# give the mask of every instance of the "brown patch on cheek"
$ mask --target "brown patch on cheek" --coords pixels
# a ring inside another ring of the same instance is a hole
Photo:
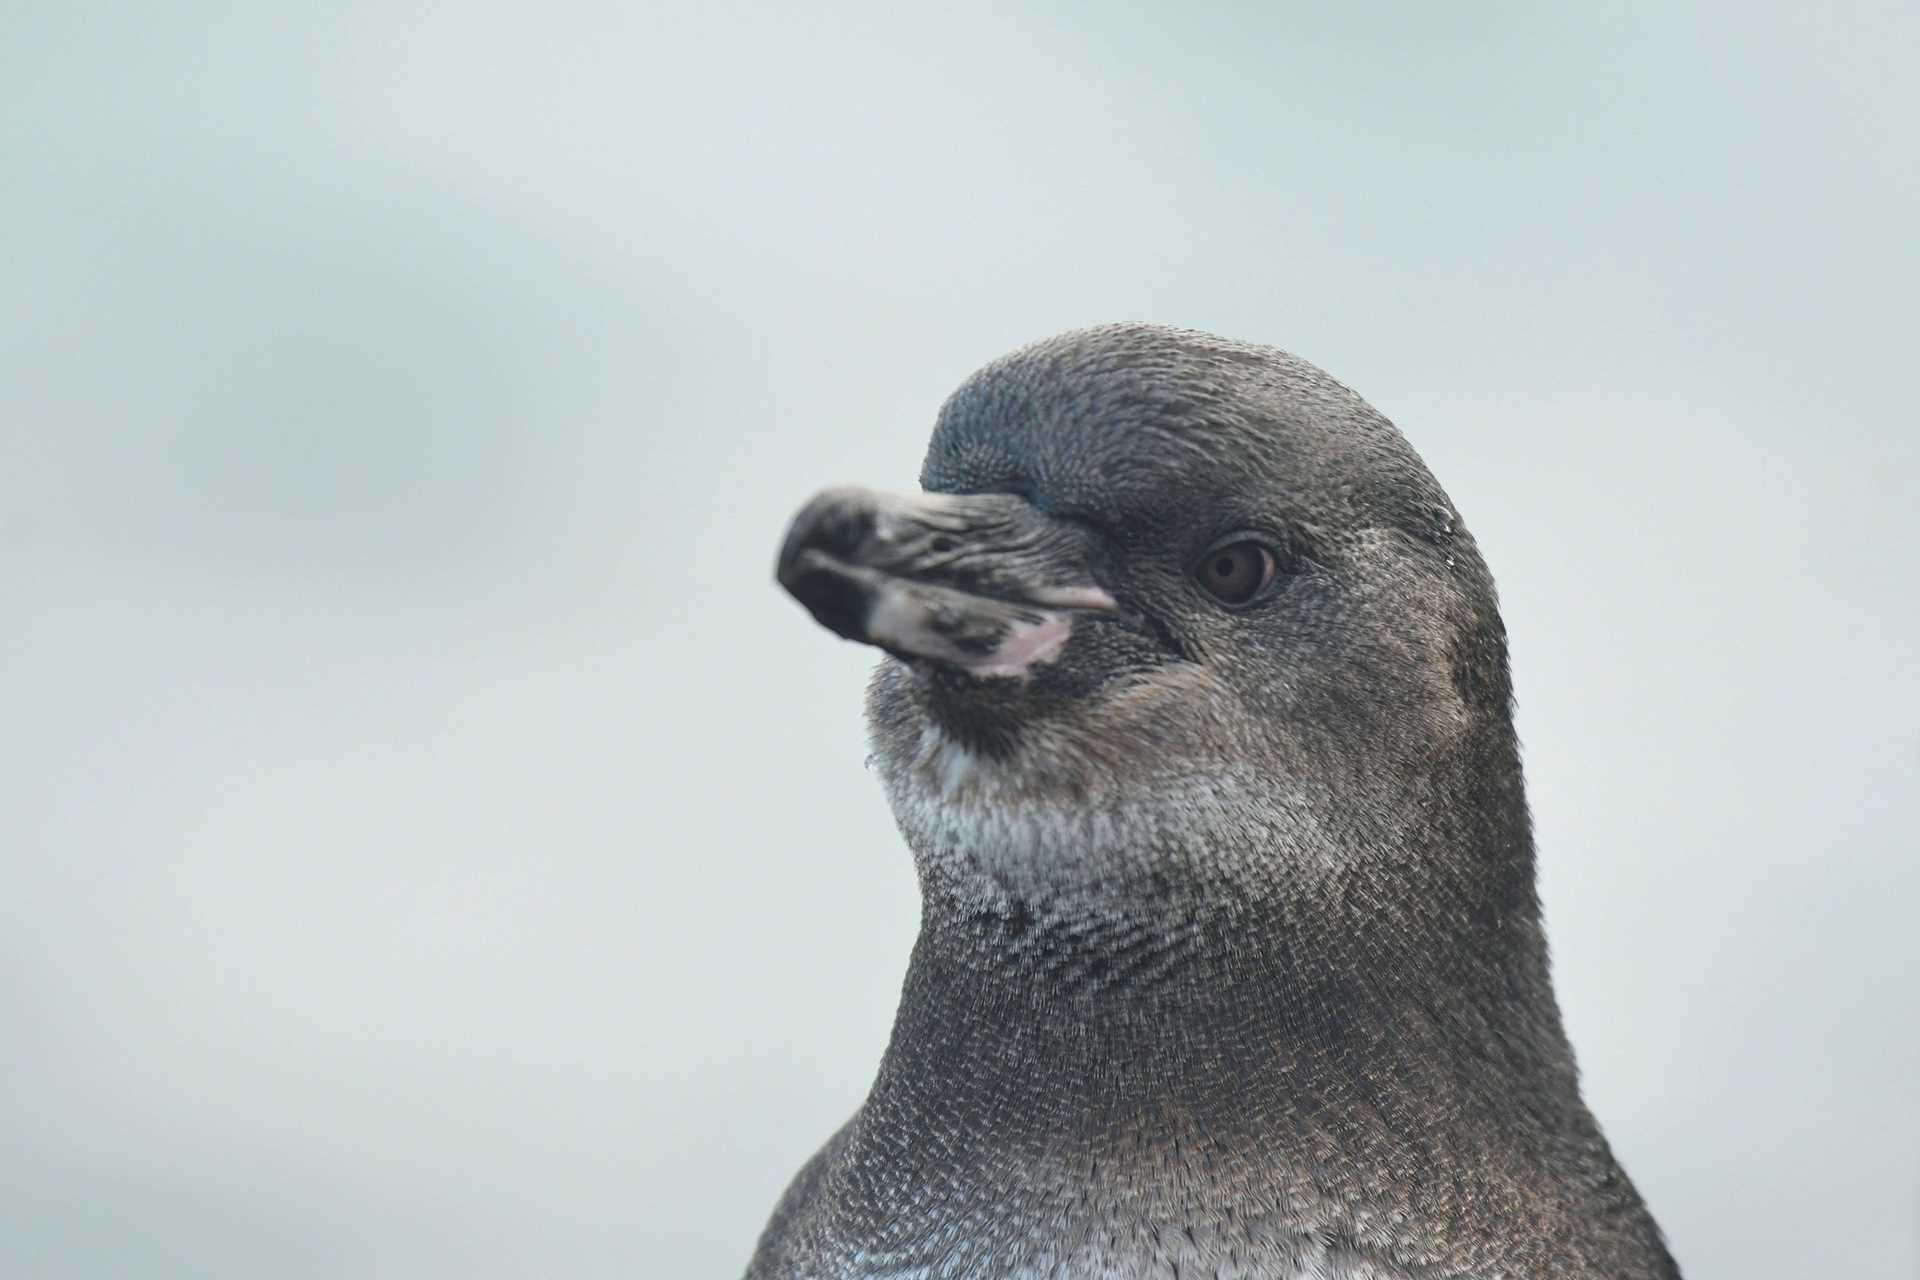
[[[1504,638],[1497,628],[1480,627],[1457,637],[1450,652],[1450,673],[1452,684],[1466,716],[1496,714],[1504,714],[1511,691]]]
[[[1489,634],[1474,615],[1470,604],[1454,591],[1444,588],[1427,593],[1421,604],[1433,623],[1434,634],[1422,643],[1417,633],[1409,655],[1417,675],[1417,690],[1423,701],[1423,721],[1438,745],[1453,745],[1470,732],[1476,721],[1490,710],[1504,711],[1507,684],[1504,639],[1497,631]]]
[[[1074,727],[1075,746],[1100,772],[1117,781],[1180,773],[1191,774],[1221,767],[1243,756],[1248,744],[1241,740],[1244,720],[1238,693],[1217,678],[1210,669],[1200,664],[1175,664],[1131,677],[1087,707],[1083,723]]]
[[[1471,630],[1471,606],[1456,583],[1434,572],[1432,566],[1400,563],[1382,556],[1371,568],[1379,587],[1355,624],[1368,638],[1371,683],[1377,703],[1388,712],[1383,723],[1397,726],[1390,735],[1415,752],[1453,746],[1474,724],[1474,698],[1470,686],[1485,673],[1474,661],[1463,667],[1461,644]]]
[[[1406,728],[1394,736],[1413,738],[1408,745],[1417,751],[1451,747],[1469,732],[1474,720],[1471,702],[1459,685],[1460,669],[1454,660],[1455,648],[1449,643],[1421,644],[1409,641],[1400,648],[1396,663],[1401,690],[1398,699]]]

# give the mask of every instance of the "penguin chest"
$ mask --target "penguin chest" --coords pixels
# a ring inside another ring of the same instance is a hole
[[[1071,1192],[1005,1198],[962,1206],[949,1201],[900,1206],[884,1221],[867,1220],[862,1243],[845,1237],[820,1252],[835,1255],[831,1266],[819,1267],[822,1257],[791,1272],[795,1276],[831,1275],[836,1280],[1348,1280],[1411,1280],[1410,1275],[1367,1247],[1349,1231],[1316,1222],[1314,1213],[1254,1203],[1196,1199],[1181,1205],[1146,1204],[1126,1190],[1114,1189],[1082,1199]]]

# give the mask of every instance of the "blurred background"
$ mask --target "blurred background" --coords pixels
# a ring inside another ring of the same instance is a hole
[[[1920,1274],[1920,874],[1912,825],[1920,781],[1919,544],[1917,13],[1912,5],[783,5],[15,3],[0,23],[0,1276],[737,1276],[786,1179],[861,1100],[882,1050],[916,918],[911,867],[864,760],[860,697],[872,654],[818,630],[770,581],[785,519],[825,483],[910,486],[938,402],[977,365],[1025,341],[1086,322],[1155,319],[1287,347],[1319,363],[1397,420],[1451,491],[1499,577],[1510,627],[1558,985],[1593,1105],[1691,1277]]]

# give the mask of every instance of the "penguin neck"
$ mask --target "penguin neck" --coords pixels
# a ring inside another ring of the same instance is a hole
[[[1460,1115],[1525,1094],[1545,1101],[1531,1114],[1549,1116],[1579,1105],[1571,1058],[1549,983],[1527,843],[1501,886],[1455,883],[1445,874],[1383,882],[1381,866],[1408,866],[1400,856],[1347,876],[1327,875],[1256,895],[1033,901],[988,893],[922,862],[923,916],[890,1046],[868,1107],[870,1119],[1058,1152],[1078,1142],[1098,1146],[1147,1122],[1164,1127],[1175,1116],[1218,1140],[1237,1134],[1254,1141],[1308,1129],[1342,1142],[1357,1095],[1375,1099],[1372,1124],[1388,1111],[1377,1099],[1425,1097]],[[1445,868],[1462,864],[1431,856],[1412,860],[1416,867]]]

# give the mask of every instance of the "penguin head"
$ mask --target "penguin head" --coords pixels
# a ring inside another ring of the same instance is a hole
[[[1127,324],[1075,331],[1020,349],[975,373],[940,410],[915,496],[846,489],[825,491],[797,516],[780,558],[780,581],[832,631],[886,649],[868,699],[875,756],[897,817],[924,864],[1014,893],[1153,892],[1195,878],[1251,883],[1335,868],[1429,824],[1433,790],[1494,773],[1518,795],[1504,639],[1491,578],[1450,501],[1398,430],[1357,396],[1310,364],[1283,352],[1175,329]]]

